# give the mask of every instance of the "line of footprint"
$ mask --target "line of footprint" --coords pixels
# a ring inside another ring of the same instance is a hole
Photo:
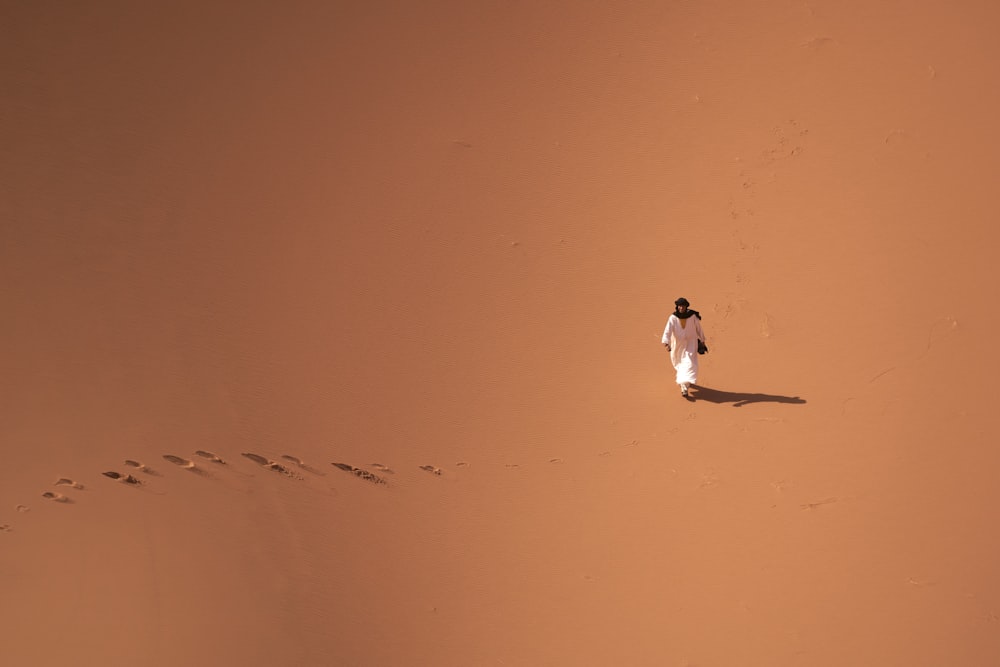
[[[289,464],[283,464],[252,452],[243,452],[241,455],[261,467],[293,479],[304,480],[303,476],[297,473],[291,466],[318,476],[325,476],[325,473],[296,456],[283,454],[280,458]],[[123,464],[136,473],[108,470],[101,473],[105,477],[130,487],[143,487],[146,483],[137,474],[154,477],[163,477],[159,471],[137,460],[125,459]],[[388,485],[387,475],[395,474],[391,468],[381,463],[373,463],[369,465],[381,474],[376,474],[364,468],[341,462],[331,462],[332,466],[365,481],[377,485]],[[212,477],[211,472],[194,461],[174,454],[163,454],[162,458],[172,464],[199,476]],[[40,495],[47,500],[62,504],[74,504],[75,500],[64,492],[48,490]],[[194,454],[211,465],[224,466],[229,465],[224,459],[212,452],[204,450],[196,450]],[[82,491],[87,487],[71,478],[62,477],[55,481],[53,486]],[[433,465],[428,464],[418,466],[420,470],[436,476],[442,476],[445,470]],[[30,506],[20,504],[15,507],[19,513],[30,512]],[[9,523],[0,524],[0,532],[9,532],[13,529]],[[551,458],[548,462],[554,464],[564,462],[561,458]],[[469,463],[462,461],[455,464],[460,468],[467,467]],[[622,446],[633,447],[639,443],[634,440]],[[506,464],[509,469],[520,468],[518,464]],[[602,456],[613,453],[609,450],[598,453]]]
[[[289,466],[252,452],[243,452],[242,456],[264,468],[298,480],[305,479]],[[332,462],[331,465],[363,480],[380,485],[387,485],[389,480],[364,468],[341,462]],[[209,477],[210,473],[190,459],[172,454],[164,454],[163,459],[174,465],[198,475]],[[108,469],[100,474],[128,486],[139,487],[144,485],[144,481],[135,475]],[[138,473],[154,477],[162,477],[161,473],[149,466],[137,460],[125,459],[124,464]],[[285,454],[280,457],[301,469],[315,475],[324,476],[325,473],[296,456]],[[66,494],[56,491],[45,491],[40,495],[47,500],[64,504],[72,504],[76,501]],[[226,461],[214,453],[204,450],[196,450],[194,454],[213,464],[224,466],[228,465]],[[84,485],[70,478],[57,479],[53,486],[70,488],[80,491],[86,490]],[[441,476],[444,471],[440,468],[429,464],[419,466],[419,468],[436,476]],[[372,467],[385,474],[395,474],[392,469],[380,463],[373,463]],[[0,531],[8,531],[12,528],[7,524],[1,524]],[[28,506],[19,505],[18,510],[28,511]],[[468,465],[459,462],[459,466]]]

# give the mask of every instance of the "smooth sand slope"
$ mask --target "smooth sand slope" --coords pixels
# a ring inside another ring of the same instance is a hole
[[[5,665],[688,666],[1000,665],[1000,547],[992,379],[997,376],[996,229],[998,11],[986,3],[851,2],[413,3],[23,3],[0,10],[0,344],[0,663]],[[659,337],[675,297],[686,296],[701,313],[711,348],[692,402],[680,398]]]

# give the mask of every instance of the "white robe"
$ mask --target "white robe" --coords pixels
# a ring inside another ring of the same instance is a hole
[[[682,326],[682,322],[675,314],[671,314],[669,318],[662,337],[662,343],[670,345],[671,364],[675,367],[677,384],[697,384],[697,377],[699,356],[697,350],[697,343],[699,339],[705,341],[705,336],[699,319],[695,314],[686,319],[686,326]]]

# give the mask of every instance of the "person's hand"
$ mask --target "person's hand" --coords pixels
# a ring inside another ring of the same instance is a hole
[[[668,351],[670,351],[670,345],[665,343],[664,346],[667,350]]]

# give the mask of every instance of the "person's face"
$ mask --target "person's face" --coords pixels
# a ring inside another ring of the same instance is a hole
[[[686,312],[687,308],[687,306],[683,305],[678,305],[677,308],[678,312],[682,313]]]

